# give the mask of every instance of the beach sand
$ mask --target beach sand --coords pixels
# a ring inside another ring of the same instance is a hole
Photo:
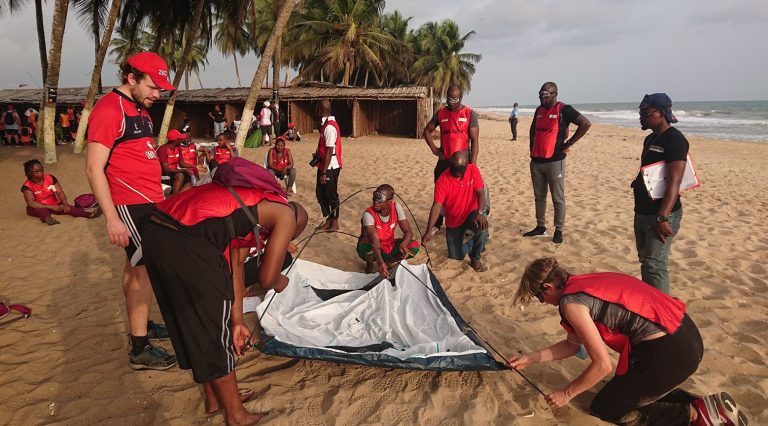
[[[127,323],[120,283],[124,253],[108,244],[103,221],[58,217],[62,224],[51,228],[25,215],[20,187],[24,180],[21,162],[43,155],[41,150],[0,147],[0,200],[6,207],[1,219],[0,298],[32,307],[33,317],[8,323],[15,313],[0,322],[0,424],[224,424],[223,415],[204,417],[200,388],[188,373],[175,368],[165,372],[131,370],[128,364]],[[481,119],[479,168],[491,191],[490,241],[483,259],[489,271],[477,274],[466,263],[447,259],[442,233],[429,244],[434,270],[459,313],[494,347],[507,357],[554,343],[563,337],[555,308],[549,306],[513,307],[511,302],[525,264],[538,257],[554,255],[573,272],[618,271],[640,276],[632,232],[633,200],[629,184],[637,172],[644,131],[597,125],[568,154],[565,244],[555,246],[549,238],[525,239],[520,235],[535,225],[533,196],[530,182],[527,135],[512,143],[506,118],[485,116]],[[768,188],[764,168],[768,144],[717,141],[688,137],[703,185],[683,195],[684,217],[670,260],[672,294],[688,303],[688,311],[702,332],[706,352],[700,368],[682,387],[700,395],[725,390],[735,397],[754,425],[768,424],[768,267],[762,258],[768,251]],[[568,407],[552,411],[531,386],[513,372],[426,372],[375,368],[275,357],[252,351],[240,360],[237,370],[240,386],[253,388],[259,397],[246,405],[251,410],[271,410],[264,423],[285,425],[436,424],[594,425],[603,423],[588,414],[588,405],[600,385],[576,398]],[[375,136],[344,140],[344,168],[339,182],[342,198],[362,188],[389,182],[409,205],[423,231],[431,203],[434,160],[423,140]],[[340,234],[317,235],[301,257],[341,269],[362,272],[364,265],[355,255],[355,238]],[[320,224],[320,212],[314,196],[314,172],[307,164],[318,140],[315,132],[299,143],[290,143],[298,169],[298,200],[308,208],[311,226]],[[70,146],[59,147],[59,162],[45,169],[59,178],[71,201],[79,193],[90,192],[84,172],[85,155],[72,155]],[[528,367],[524,373],[546,392],[563,387],[586,367],[586,361],[572,360]],[[370,203],[370,191],[364,191],[341,206],[341,230],[358,234],[362,210]],[[246,150],[245,157],[262,162],[266,148]],[[523,117],[518,128],[524,136],[531,120]],[[152,307],[151,318],[161,320],[156,306]],[[552,221],[551,203],[547,218]]]

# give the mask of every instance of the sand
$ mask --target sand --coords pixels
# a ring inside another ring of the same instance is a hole
[[[223,416],[204,417],[201,393],[189,374],[180,370],[135,372],[128,367],[127,323],[120,283],[124,253],[108,244],[103,221],[60,217],[61,225],[49,227],[25,215],[20,186],[24,179],[21,162],[33,157],[42,158],[42,150],[1,147],[0,151],[0,200],[6,207],[0,219],[2,254],[0,261],[0,298],[32,307],[32,318],[11,322],[0,320],[0,424],[224,424]],[[532,189],[530,184],[527,136],[511,143],[508,125],[503,117],[482,117],[479,167],[492,192],[491,237],[484,260],[489,268],[486,273],[474,273],[466,262],[448,260],[442,234],[430,244],[434,270],[457,309],[479,334],[507,357],[554,343],[563,336],[555,309],[549,306],[514,307],[510,304],[524,265],[535,258],[553,254],[573,272],[619,271],[639,276],[632,229],[633,201],[629,184],[637,172],[644,131],[596,125],[568,156],[566,242],[557,246],[548,239],[525,239],[520,235],[535,225]],[[701,394],[728,390],[748,414],[752,424],[768,424],[768,320],[768,268],[763,258],[768,250],[766,182],[764,168],[767,145],[688,138],[704,185],[683,195],[684,219],[671,253],[671,293],[685,301],[703,336],[706,352],[699,370],[683,387]],[[586,411],[595,389],[576,398],[569,406],[552,412],[533,388],[512,372],[425,372],[375,368],[274,357],[252,351],[240,360],[237,371],[241,385],[253,388],[259,397],[247,408],[273,411],[264,423],[291,425],[403,424],[602,425]],[[362,188],[391,183],[415,213],[423,230],[431,202],[433,157],[422,140],[373,136],[344,140],[344,166],[340,187],[342,198]],[[302,257],[340,269],[362,271],[364,264],[355,256],[353,237],[337,234],[317,236]],[[318,139],[315,132],[299,143],[291,143],[298,167],[298,194],[294,197],[308,208],[312,224],[319,224],[320,213],[314,197],[314,173],[307,164]],[[84,155],[73,155],[69,146],[59,148],[59,162],[45,169],[59,178],[70,199],[89,190],[84,171]],[[587,362],[575,359],[530,367],[524,373],[546,391],[560,388],[582,371]],[[341,230],[357,234],[361,212],[369,203],[371,191],[365,191],[342,205]],[[248,159],[263,160],[265,147],[246,151]],[[524,136],[530,121],[522,117],[519,128]],[[156,306],[152,307],[151,318],[161,319]]]

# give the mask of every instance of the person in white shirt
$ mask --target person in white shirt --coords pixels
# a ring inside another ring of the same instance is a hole
[[[264,101],[262,109],[258,117],[260,126],[262,133],[262,146],[270,146],[270,136],[272,132],[272,112],[270,108],[270,101]]]
[[[331,103],[327,98],[318,103],[317,113],[321,118],[320,136],[317,149],[313,155],[312,166],[317,168],[316,196],[322,212],[327,221],[320,228],[330,232],[338,230],[339,207],[340,203],[337,187],[342,164],[342,147],[339,126],[331,112]]]

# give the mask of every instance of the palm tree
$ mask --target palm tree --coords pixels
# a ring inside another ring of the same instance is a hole
[[[71,0],[71,2],[77,17],[84,29],[90,32],[94,42],[94,57],[98,63],[99,54],[101,47],[101,30],[105,26],[109,11],[109,4],[108,0]],[[100,75],[97,83],[98,89],[98,93],[102,93],[103,91]]]
[[[225,8],[216,12],[215,17],[216,22],[213,27],[214,35],[214,44],[225,57],[231,54],[234,60],[238,87],[242,87],[237,59],[238,55],[243,56],[248,52],[250,45],[250,35],[245,25],[246,20],[245,16],[248,3],[236,2],[229,5]]]
[[[381,0],[341,0],[337,1],[315,0],[308,0],[306,7],[292,27],[298,34],[296,39],[286,44],[285,49],[294,60],[301,63],[300,78],[309,78],[319,75],[327,75],[332,80],[340,81],[344,85],[349,85],[352,73],[361,67],[368,69],[379,79],[385,72],[381,57],[383,52],[390,51],[398,42],[379,26],[379,19],[385,3]]]
[[[95,99],[97,92],[102,93],[101,82],[101,73],[105,56],[108,48],[119,10],[120,10],[121,0],[112,0],[112,4],[105,25],[102,39],[98,49],[88,93],[82,112],[81,121],[83,124],[78,126],[77,133],[73,150],[76,154],[82,152],[84,144],[86,129],[89,115]]]
[[[155,38],[154,35],[132,24],[128,24],[124,27],[120,26],[115,32],[120,35],[113,38],[110,44],[112,48],[109,53],[114,57],[113,62],[117,64],[123,63],[131,56],[137,53],[148,50]]]
[[[385,66],[386,72],[384,80],[384,84],[388,86],[393,86],[410,83],[409,67],[413,60],[413,51],[408,43],[411,32],[408,27],[412,18],[404,18],[398,11],[382,16],[380,24],[383,31],[384,31],[397,41],[392,50],[377,53],[385,57]],[[367,87],[367,77],[365,84]]]
[[[43,125],[44,145],[45,149],[44,160],[45,164],[51,164],[57,162],[57,157],[55,141],[54,120],[56,113],[56,101],[48,102],[48,91],[53,90],[57,90],[61,60],[62,43],[68,10],[68,0],[56,0],[52,25],[51,42],[51,46],[49,54],[50,61],[45,82],[45,88],[43,96]]]
[[[462,53],[465,44],[475,32],[471,31],[463,36],[460,36],[458,25],[449,19],[440,24],[433,22],[426,23],[415,32],[413,36],[414,56],[417,60],[413,63],[412,76],[416,83],[432,87],[439,93],[444,93],[451,84],[460,84],[466,94],[471,88],[471,79],[475,72],[475,64],[481,60],[482,55],[471,53]]]
[[[241,118],[242,121],[247,123],[251,122],[261,86],[261,83],[266,75],[270,60],[273,55],[280,34],[282,34],[295,5],[294,0],[285,1],[277,18],[274,27],[266,44],[257,69],[251,84],[248,97],[244,106]],[[244,147],[244,144],[248,130],[248,126],[239,126],[236,140],[236,145],[241,152]]]
[[[200,32],[203,11],[207,2],[204,0],[195,0],[193,14],[189,29],[186,33],[182,55],[178,64],[176,64],[176,71],[174,75],[173,86],[177,88],[186,69],[192,49],[194,43]],[[165,143],[170,122],[172,116],[176,98],[178,92],[174,91],[167,102],[161,126],[158,140],[158,144],[161,145]]]

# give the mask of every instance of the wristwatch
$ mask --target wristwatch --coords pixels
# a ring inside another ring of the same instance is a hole
[[[659,223],[668,222],[669,220],[669,216],[657,215],[656,217],[656,221]]]

